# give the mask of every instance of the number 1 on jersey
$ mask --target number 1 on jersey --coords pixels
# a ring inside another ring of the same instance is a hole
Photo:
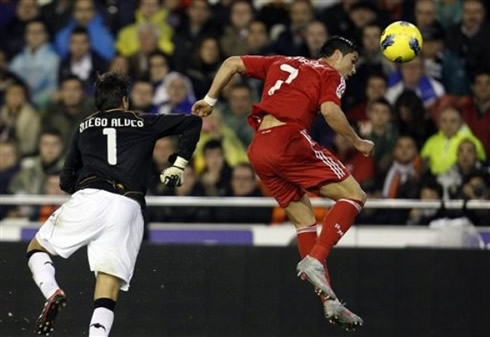
[[[295,68],[288,64],[281,64],[280,69],[290,74],[289,75],[288,77],[285,81],[281,80],[277,80],[275,84],[270,88],[268,92],[269,96],[272,96],[276,91],[280,89],[283,83],[289,84],[298,76],[299,72],[300,71],[296,68]]]
[[[102,130],[103,134],[107,136],[107,160],[110,165],[116,165],[117,163],[117,152],[116,133],[116,129],[114,128],[105,128]]]

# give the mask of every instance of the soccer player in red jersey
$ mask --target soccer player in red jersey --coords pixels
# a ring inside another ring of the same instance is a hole
[[[298,248],[302,259],[297,266],[298,276],[311,282],[322,299],[326,318],[348,330],[363,324],[362,319],[343,306],[331,288],[325,261],[333,247],[351,226],[366,200],[366,194],[340,161],[325,148],[314,142],[308,133],[315,116],[319,110],[329,125],[353,144],[357,150],[367,156],[373,154],[374,146],[372,141],[361,139],[351,127],[340,107],[340,101],[345,89],[345,79],[355,73],[355,64],[358,58],[357,48],[350,40],[336,36],[330,38],[321,49],[320,58],[316,60],[299,57],[269,56],[236,56],[228,58],[221,66],[205,98],[195,103],[191,112],[202,117],[211,114],[220,92],[234,74],[239,73],[263,80],[264,84],[261,101],[254,105],[248,118],[249,122],[256,132],[248,151],[249,158],[258,175],[271,192],[297,229]],[[317,236],[316,222],[310,201],[306,195],[306,190],[337,201],[323,220],[321,233]]]

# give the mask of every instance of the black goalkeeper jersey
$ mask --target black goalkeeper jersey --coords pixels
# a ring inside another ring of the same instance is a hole
[[[144,197],[146,193],[152,155],[155,143],[158,139],[166,136],[179,135],[179,142],[177,155],[189,160],[192,155],[200,136],[202,122],[201,118],[195,116],[175,115],[154,115],[116,109],[104,112],[99,112],[92,115],[83,120],[73,137],[60,178],[60,185],[63,190],[70,193],[86,188],[96,188],[123,195],[137,200],[145,208]]]

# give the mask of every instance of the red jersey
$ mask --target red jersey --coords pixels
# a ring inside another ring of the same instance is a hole
[[[257,129],[263,117],[269,113],[282,122],[298,126],[302,129],[310,130],[314,118],[322,103],[330,101],[338,105],[345,90],[345,81],[339,72],[323,61],[309,59],[302,57],[268,56],[241,56],[246,69],[245,75],[264,80],[264,87],[261,101],[253,106],[252,111],[248,119],[251,126]]]

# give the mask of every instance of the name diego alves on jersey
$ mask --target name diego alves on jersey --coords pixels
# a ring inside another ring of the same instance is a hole
[[[80,123],[79,132],[81,133],[88,128],[95,127],[125,127],[140,128],[144,127],[144,120],[138,120],[120,117],[121,118],[92,117]]]

